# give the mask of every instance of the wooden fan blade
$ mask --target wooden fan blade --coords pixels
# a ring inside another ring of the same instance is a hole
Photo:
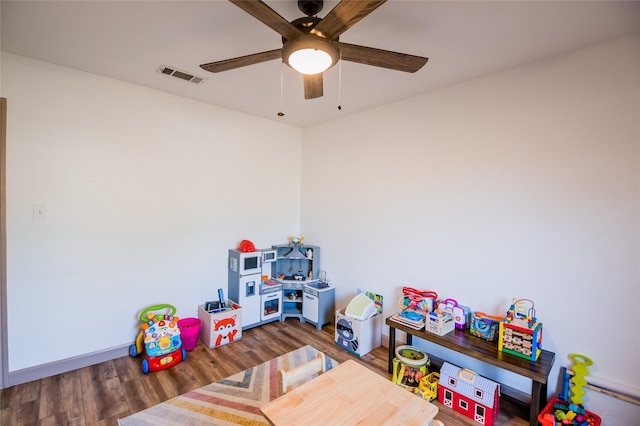
[[[331,40],[337,40],[338,36],[350,28],[373,11],[386,2],[386,0],[341,0],[311,31],[311,33]]]
[[[323,73],[319,73],[312,75],[303,75],[304,83],[304,91],[305,99],[311,99],[318,98],[323,96]]]
[[[281,58],[281,49],[277,49],[269,51],[228,59],[209,63],[200,65],[201,68],[207,71],[215,73],[230,70],[271,60]]]
[[[407,72],[414,73],[423,67],[427,62],[429,58],[396,52],[356,45],[345,43],[337,42],[341,55],[341,59],[353,62]]]
[[[287,40],[293,39],[294,37],[299,36],[302,32],[280,15],[260,0],[228,0],[258,20],[277,32]]]

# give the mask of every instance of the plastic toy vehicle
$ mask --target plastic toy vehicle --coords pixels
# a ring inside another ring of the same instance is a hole
[[[423,398],[430,401],[437,399],[438,389],[438,384],[440,375],[436,372],[433,372],[420,379],[419,386],[414,392],[419,395]]]
[[[140,315],[140,319],[143,323],[135,343],[129,347],[130,356],[135,357],[143,352],[144,348],[145,358],[142,362],[142,370],[145,374],[151,371],[157,371],[169,368],[185,360],[186,358],[186,351],[182,346],[178,324],[179,317],[175,316],[176,310],[174,306],[167,304],[162,304],[149,307],[142,311]],[[170,309],[171,313],[157,315],[152,312],[163,309]]]

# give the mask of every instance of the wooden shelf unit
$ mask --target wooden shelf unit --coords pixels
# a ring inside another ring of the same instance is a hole
[[[532,380],[530,414],[530,426],[538,426],[537,416],[547,402],[547,386],[548,378],[555,359],[555,353],[543,349],[537,361],[533,361],[502,352],[498,350],[497,342],[489,342],[470,334],[468,330],[455,330],[443,336],[439,336],[424,330],[416,330],[395,321],[388,317],[385,322],[389,327],[389,342],[388,349],[389,353],[388,368],[390,374],[393,370],[393,360],[395,356],[396,340],[396,330],[400,330],[406,333],[407,338],[406,344],[411,345],[414,336],[463,354],[483,362]]]

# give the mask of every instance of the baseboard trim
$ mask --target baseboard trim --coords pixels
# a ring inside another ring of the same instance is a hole
[[[21,384],[78,369],[93,365],[125,356],[129,354],[129,350],[130,344],[88,354],[62,360],[10,372],[8,374],[8,380],[7,387]]]
[[[389,343],[389,339],[388,335],[382,334],[381,339],[381,346],[388,348],[389,346],[388,341]]]
[[[7,387],[13,386],[44,378],[82,368],[129,355],[129,349],[130,345],[125,345],[116,347],[93,353],[32,367],[11,372],[8,373],[8,380]],[[388,336],[382,334],[382,346],[388,348]],[[397,345],[404,344],[397,341]]]

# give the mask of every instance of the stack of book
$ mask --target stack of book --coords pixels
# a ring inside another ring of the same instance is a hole
[[[415,329],[418,330],[425,328],[426,318],[427,313],[425,311],[421,311],[409,309],[405,309],[398,313],[393,315],[391,319],[402,324]]]

